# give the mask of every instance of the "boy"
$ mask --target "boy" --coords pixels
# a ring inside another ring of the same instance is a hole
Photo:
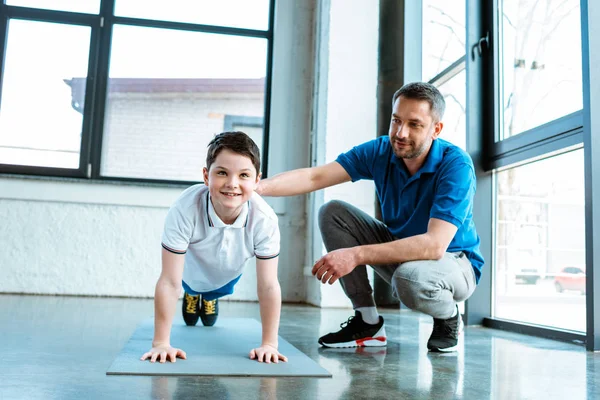
[[[204,184],[195,185],[185,190],[171,208],[166,219],[162,242],[162,271],[155,289],[155,328],[152,349],[141,357],[142,360],[175,362],[177,357],[186,359],[186,352],[170,345],[170,331],[176,305],[182,284],[185,291],[182,311],[186,325],[194,326],[200,318],[205,326],[212,326],[216,321],[218,314],[218,298],[233,293],[233,288],[239,279],[246,261],[256,255],[258,293],[262,326],[262,345],[250,351],[249,358],[268,363],[288,360],[278,350],[278,329],[281,305],[281,294],[277,274],[280,237],[277,216],[262,198],[254,191],[260,179],[260,159],[259,150],[255,143],[243,132],[225,132],[218,135],[209,143],[206,166],[203,170]]]

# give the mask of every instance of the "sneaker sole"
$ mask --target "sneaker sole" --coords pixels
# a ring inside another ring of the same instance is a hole
[[[459,346],[458,341],[463,332],[464,328],[464,324],[461,317],[460,317],[459,322],[460,320],[459,327],[459,338],[456,345],[451,347],[443,348],[435,348],[428,350],[431,352],[444,352],[442,353],[449,352],[453,352],[457,351]]]
[[[386,339],[384,327],[382,327],[377,333],[374,337],[369,337],[352,341],[347,342],[331,343],[327,343],[320,341],[318,342],[325,347],[336,348],[341,348],[364,347],[382,347],[387,345],[387,339]]]
[[[359,339],[355,341],[340,343],[328,343],[320,342],[320,344],[326,347],[333,348],[341,348],[364,347],[382,347],[387,345],[387,341],[385,337],[376,337],[372,338]]]

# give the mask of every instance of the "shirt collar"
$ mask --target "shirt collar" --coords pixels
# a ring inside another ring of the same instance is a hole
[[[434,139],[432,143],[427,157],[424,163],[419,170],[418,173],[434,173],[437,169],[443,158],[443,147],[438,139]]]
[[[216,213],[212,204],[209,192],[207,198],[207,216],[208,222],[210,227],[225,228],[223,227],[242,228],[246,226],[248,218],[248,202],[246,202],[242,205],[242,209],[240,213],[236,219],[233,224],[229,225],[225,224]]]

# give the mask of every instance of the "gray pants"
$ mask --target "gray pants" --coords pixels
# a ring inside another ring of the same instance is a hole
[[[453,314],[456,303],[467,299],[473,292],[476,286],[476,281],[473,267],[463,252],[447,253],[441,260],[422,260],[406,262],[399,264],[371,265],[375,272],[391,285],[394,296],[408,307],[436,318],[447,319]],[[398,240],[390,232],[386,225],[344,201],[333,200],[322,206],[319,213],[319,227],[327,251],[363,245],[384,243]],[[349,274],[339,279],[343,289],[355,308],[375,306],[374,300],[365,265],[360,265]]]

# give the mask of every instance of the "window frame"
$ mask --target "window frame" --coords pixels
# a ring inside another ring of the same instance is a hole
[[[594,254],[594,242],[600,241],[591,234],[600,221],[591,218],[592,210],[598,208],[599,189],[592,179],[592,166],[600,163],[600,154],[597,149],[592,152],[590,145],[598,142],[590,132],[594,121],[599,121],[590,110],[590,98],[595,96],[589,87],[594,77],[589,68],[591,43],[599,40],[597,33],[591,33],[588,27],[593,18],[589,14],[588,0],[581,0],[581,9],[583,110],[572,113],[506,139],[498,140],[503,116],[500,104],[499,53],[498,36],[498,0],[482,3],[477,0],[467,0],[467,50],[474,50],[486,35],[488,40],[483,42],[483,52],[479,55],[474,51],[467,58],[467,128],[469,132],[467,148],[473,157],[476,166],[478,185],[473,212],[481,235],[481,249],[486,262],[486,269],[476,291],[466,304],[468,323],[584,345],[589,351],[600,351],[600,274],[594,274],[593,261],[598,259],[598,253]],[[494,283],[492,278],[495,268],[496,190],[495,171],[509,167],[534,161],[583,146],[584,152],[585,171],[586,231],[586,307],[587,331],[583,333],[562,329],[500,319],[492,317],[492,308],[494,301]],[[593,288],[599,295],[594,296]]]
[[[4,77],[4,68],[8,35],[9,19],[36,22],[43,22],[91,27],[90,40],[90,49],[88,57],[88,67],[85,100],[86,104],[92,104],[94,89],[94,80],[89,78],[96,76],[98,30],[101,24],[101,16],[95,15],[49,10],[34,9],[0,4],[0,48],[0,105],[2,97],[2,85]],[[90,144],[92,108],[85,106],[83,116],[79,160],[79,167],[75,169],[7,164],[0,163],[0,173],[51,176],[57,176],[77,178],[84,178],[88,175],[89,151],[87,151]]]
[[[507,138],[501,139],[500,134],[503,128],[503,120],[504,116],[501,109],[503,93],[501,64],[502,56],[502,41],[499,23],[499,5],[501,0],[492,0],[491,17],[487,24],[487,31],[492,33],[488,46],[492,46],[493,62],[494,97],[492,102],[495,106],[494,113],[494,130],[488,133],[493,137],[486,139],[491,144],[488,155],[484,161],[484,170],[490,173],[495,169],[539,158],[558,150],[583,143],[583,110],[579,110],[573,113],[554,119],[543,124]]]
[[[0,174],[13,174],[56,177],[63,178],[78,178],[85,181],[129,182],[136,184],[181,185],[187,186],[200,182],[190,181],[102,176],[100,172],[110,59],[112,33],[114,25],[121,25],[168,29],[183,31],[221,34],[242,37],[258,38],[267,40],[267,51],[263,121],[264,125],[263,134],[262,175],[267,178],[272,73],[273,55],[273,39],[275,0],[269,0],[268,30],[260,30],[220,26],[114,16],[115,0],[101,0],[99,14],[90,14],[6,5],[4,1],[0,1],[0,103],[1,101],[9,20],[14,19],[87,26],[91,27],[90,50],[88,58],[88,67],[79,159],[79,167],[75,169],[7,164],[0,163]]]

